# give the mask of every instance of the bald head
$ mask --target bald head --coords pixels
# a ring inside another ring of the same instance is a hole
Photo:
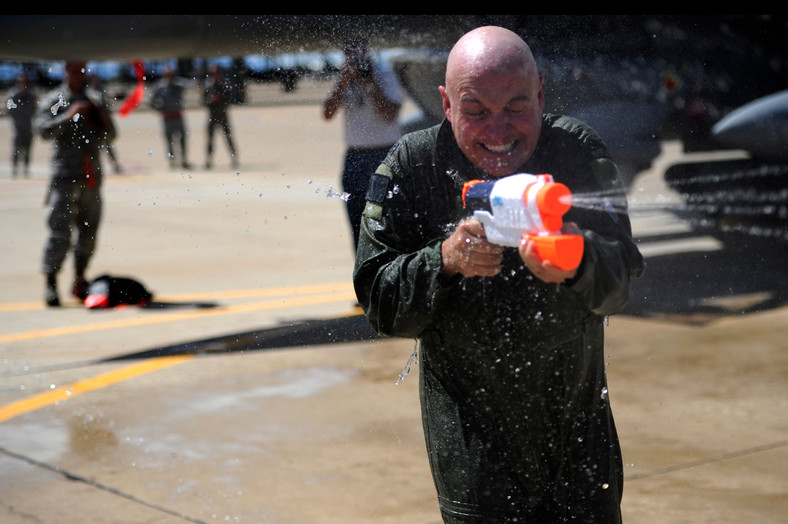
[[[472,30],[459,39],[451,51],[448,58],[446,72],[446,83],[449,87],[459,75],[481,78],[487,75],[520,71],[525,76],[531,75],[538,76],[537,67],[529,46],[516,34],[505,28],[494,26],[486,26]]]
[[[513,32],[500,27],[486,26],[467,33],[455,44],[448,58],[446,70],[446,86],[439,86],[445,115],[451,126],[457,144],[468,159],[475,165],[493,176],[504,176],[516,172],[533,154],[539,139],[541,128],[541,111],[544,105],[544,97],[536,63],[527,44]]]

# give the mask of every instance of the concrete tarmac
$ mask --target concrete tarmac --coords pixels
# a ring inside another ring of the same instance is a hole
[[[241,166],[232,170],[225,144],[219,139],[214,169],[205,170],[205,111],[195,106],[188,113],[190,170],[168,168],[158,117],[144,108],[116,121],[120,132],[115,148],[125,171],[115,175],[106,161],[105,212],[89,277],[107,274],[136,278],[154,293],[154,303],[145,308],[129,307],[91,312],[69,298],[71,258],[60,276],[62,308],[45,308],[39,265],[46,232],[42,202],[47,183],[50,146],[37,139],[30,178],[10,178],[10,121],[0,120],[0,226],[4,245],[0,273],[0,523],[112,523],[437,524],[440,520],[425,453],[418,404],[417,371],[397,382],[416,346],[413,340],[375,339],[358,313],[350,282],[352,252],[339,181],[343,150],[341,121],[324,122],[317,103],[329,86],[318,83],[286,95],[273,86],[255,88],[256,103],[231,109]],[[683,155],[675,144],[666,143],[661,157],[636,179],[630,194],[634,230],[648,263],[647,275],[634,285],[631,306],[609,320],[606,345],[610,396],[621,437],[626,473],[623,510],[626,523],[781,523],[788,514],[788,309],[788,279],[780,253],[730,251],[711,238],[698,235],[664,208],[678,200],[661,182],[665,166]]]

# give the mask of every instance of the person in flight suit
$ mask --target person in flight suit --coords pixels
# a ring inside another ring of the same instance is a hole
[[[102,200],[101,196],[102,168],[99,151],[116,138],[116,129],[102,95],[88,86],[84,61],[75,60],[66,62],[64,83],[42,99],[37,112],[36,127],[41,137],[52,142],[52,171],[47,195],[49,235],[44,250],[42,270],[46,276],[45,302],[50,306],[60,306],[57,288],[57,275],[71,246],[72,229],[76,229],[77,234],[73,247],[75,275],[71,293],[82,301],[87,295],[88,283],[85,277],[85,272],[95,250],[97,234],[102,214]]]
[[[622,179],[604,143],[589,125],[566,116],[543,113],[542,80],[528,45],[517,34],[500,27],[481,27],[466,34],[455,44],[448,58],[445,82],[439,89],[446,118],[440,125],[404,136],[383,161],[370,183],[353,276],[357,297],[371,325],[383,335],[418,339],[421,409],[428,454],[442,516],[446,524],[537,522],[619,523],[623,480],[621,453],[607,390],[603,344],[605,316],[618,312],[628,302],[630,281],[643,273],[643,259],[632,239]],[[517,173],[548,173],[575,193],[602,192],[624,203],[608,209],[572,207],[565,215],[564,232],[583,235],[584,250],[580,266],[566,271],[539,257],[531,240],[523,240],[518,247],[502,247],[488,242],[482,223],[468,218],[461,199],[464,183],[478,179],[494,180]]]

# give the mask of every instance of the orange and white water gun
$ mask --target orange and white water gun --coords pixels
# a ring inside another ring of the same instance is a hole
[[[488,241],[497,245],[517,247],[525,234],[535,242],[536,252],[542,260],[548,260],[559,268],[570,270],[578,267],[583,255],[584,243],[582,235],[562,234],[563,216],[571,207],[571,193],[567,186],[554,181],[550,174],[516,174],[494,180],[473,180],[466,183],[463,189],[463,205],[474,213],[472,217],[483,223]]]

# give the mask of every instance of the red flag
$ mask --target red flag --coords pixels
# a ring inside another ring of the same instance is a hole
[[[127,116],[132,111],[137,108],[144,98],[145,78],[145,71],[142,62],[138,60],[133,63],[137,79],[137,84],[131,95],[127,97],[119,111],[120,116]]]

